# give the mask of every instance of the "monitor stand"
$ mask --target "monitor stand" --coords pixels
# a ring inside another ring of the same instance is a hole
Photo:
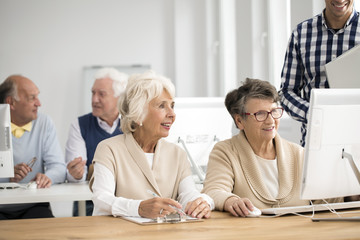
[[[186,152],[189,159],[191,163],[192,167],[194,170],[199,179],[199,183],[203,183],[205,179],[205,174],[200,167],[195,161],[192,157],[187,147],[186,148],[186,143],[179,136],[178,141],[178,143],[181,143],[183,147]]]
[[[347,153],[343,148],[342,153],[342,158],[344,158],[344,157],[348,159],[351,167],[360,185],[360,174],[359,170],[356,165],[351,154]]]
[[[314,222],[325,221],[356,221],[356,222],[360,221],[360,216],[355,216],[353,217],[344,217],[326,218],[312,218],[313,223]],[[342,158],[344,158],[344,157],[348,159],[351,167],[360,185],[360,174],[359,170],[356,165],[351,154],[347,153],[343,148],[342,153]]]

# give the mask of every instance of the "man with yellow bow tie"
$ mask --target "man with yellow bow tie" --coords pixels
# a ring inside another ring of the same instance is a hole
[[[10,105],[12,136],[14,167],[14,178],[6,179],[0,179],[0,182],[14,182],[27,183],[34,180],[37,184],[37,188],[45,188],[49,187],[54,183],[64,182],[66,175],[66,167],[65,162],[61,148],[57,138],[55,127],[51,119],[47,116],[38,112],[38,109],[41,105],[39,98],[39,90],[35,84],[29,79],[20,75],[10,75],[0,86],[0,103],[6,103]],[[43,217],[53,217],[51,210],[48,203],[29,203],[31,204],[0,205],[0,219],[34,218]]]
[[[16,138],[20,138],[25,132],[25,131],[30,132],[32,127],[32,122],[27,123],[29,124],[25,124],[25,125],[20,127],[13,123],[11,123],[11,131],[14,137],[15,136]]]

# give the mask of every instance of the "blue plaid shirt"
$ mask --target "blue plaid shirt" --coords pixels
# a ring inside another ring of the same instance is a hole
[[[325,64],[360,43],[360,34],[359,13],[354,9],[351,15],[343,28],[336,31],[328,27],[326,23],[324,14],[325,10],[320,14],[299,24],[291,35],[285,57],[281,78],[281,88],[279,92],[282,106],[288,114],[296,120],[302,122],[301,130],[302,134],[301,146],[305,146],[307,115],[309,106],[310,94],[312,88],[329,88],[329,84],[326,77],[325,68]]]

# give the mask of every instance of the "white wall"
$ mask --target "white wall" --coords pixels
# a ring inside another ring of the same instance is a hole
[[[0,77],[1,81],[11,74],[18,73],[25,75],[34,81],[40,89],[41,111],[46,113],[52,117],[56,125],[62,147],[65,143],[70,122],[81,114],[81,101],[83,92],[91,89],[82,89],[82,67],[92,65],[125,65],[137,63],[144,64],[149,64],[160,73],[170,77],[174,77],[174,52],[173,1],[163,0],[107,0],[103,1],[93,0],[54,0],[50,1],[42,0],[0,0]]]
[[[0,0],[0,80],[4,79],[11,74],[22,74],[33,80],[40,89],[41,111],[51,116],[57,128],[61,146],[65,145],[70,124],[78,115],[85,114],[82,101],[85,92],[91,89],[84,89],[82,70],[84,66],[110,65],[149,64],[156,71],[172,79],[176,85],[178,97],[219,96],[222,83],[218,75],[218,55],[212,55],[208,47],[218,40],[217,24],[213,18],[217,13],[218,0],[113,0]],[[209,89],[208,81],[212,84],[213,88]]]

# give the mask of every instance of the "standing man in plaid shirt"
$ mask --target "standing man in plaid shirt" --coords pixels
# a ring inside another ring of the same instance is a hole
[[[326,77],[325,68],[325,64],[331,61],[338,56],[360,43],[360,26],[359,13],[355,10],[353,0],[325,0],[326,7],[320,14],[297,25],[290,38],[281,75],[282,81],[279,93],[281,98],[281,104],[290,116],[296,120],[302,122],[301,130],[302,134],[301,145],[305,146],[306,127],[311,88],[329,88],[329,84]]]

